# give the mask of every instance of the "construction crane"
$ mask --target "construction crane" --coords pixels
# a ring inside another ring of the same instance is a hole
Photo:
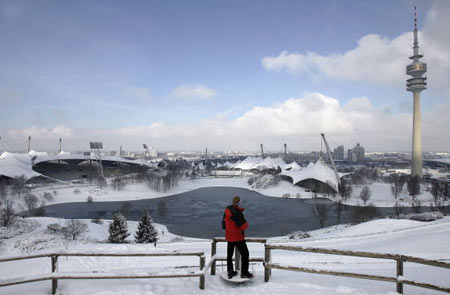
[[[331,153],[328,143],[326,140],[325,135],[324,133],[321,133],[321,135],[323,139],[327,152],[329,158],[332,164],[333,169],[335,173],[336,178],[339,186],[340,183],[340,178],[338,173],[333,159]]]

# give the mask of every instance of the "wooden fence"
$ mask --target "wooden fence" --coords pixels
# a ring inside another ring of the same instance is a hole
[[[317,248],[310,248],[298,246],[293,246],[274,244],[266,244],[264,261],[265,271],[264,280],[268,283],[271,273],[271,269],[276,269],[330,275],[357,278],[392,282],[396,283],[398,293],[403,294],[403,284],[406,284],[429,289],[450,293],[450,288],[438,286],[426,283],[409,280],[403,277],[403,272],[404,262],[408,262],[450,269],[450,263],[397,254],[387,254],[367,252],[341,250]],[[395,260],[397,268],[397,277],[392,277],[345,272],[341,272],[325,270],[307,268],[271,263],[271,250],[282,250],[306,252],[325,254],[352,256],[358,257]]]
[[[205,275],[203,270],[205,266],[205,257],[204,252],[183,252],[179,251],[154,253],[126,251],[128,252],[104,252],[59,252],[43,253],[19,256],[8,256],[0,257],[0,263],[3,262],[49,257],[51,258],[51,272],[49,273],[24,277],[0,280],[0,287],[8,286],[27,283],[48,280],[52,280],[52,294],[55,294],[58,286],[58,280],[65,279],[132,279],[155,278],[170,278],[193,277],[199,277],[199,289],[205,289]],[[87,272],[81,273],[77,272],[71,273],[61,273],[57,272],[58,256],[81,256],[85,257],[89,256],[100,257],[145,257],[180,256],[198,256],[200,260],[199,271],[194,271],[179,273],[158,273],[136,272],[93,272],[91,273]]]

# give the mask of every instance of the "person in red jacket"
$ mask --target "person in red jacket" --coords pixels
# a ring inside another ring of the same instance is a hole
[[[226,207],[223,218],[222,224],[225,229],[225,237],[227,241],[227,264],[228,278],[230,279],[238,273],[233,270],[233,264],[232,259],[235,246],[238,249],[241,255],[241,278],[250,278],[254,276],[248,271],[249,265],[249,252],[245,240],[245,235],[244,231],[248,228],[248,224],[243,215],[244,208],[240,208],[241,200],[239,196],[235,196],[232,200],[232,205]]]

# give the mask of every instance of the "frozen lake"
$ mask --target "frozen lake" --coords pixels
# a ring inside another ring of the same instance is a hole
[[[246,232],[246,236],[261,237],[280,236],[293,231],[302,230],[306,231],[316,229],[320,227],[318,220],[313,214],[313,207],[318,201],[328,204],[330,208],[326,226],[336,225],[336,215],[333,204],[330,200],[321,198],[313,199],[289,199],[268,197],[257,192],[241,188],[225,187],[209,187],[194,190],[175,195],[158,198],[130,201],[130,208],[128,220],[139,220],[142,210],[147,208],[155,222],[165,224],[171,232],[180,235],[201,238],[210,238],[216,236],[223,236],[224,232],[221,227],[221,221],[225,207],[231,204],[232,196],[239,195],[244,201],[243,205],[245,209],[244,214],[250,226]],[[105,219],[111,219],[113,213],[119,210],[125,202],[121,201],[115,202],[84,202],[55,204],[46,207],[46,216],[79,219],[90,219],[98,217]],[[349,207],[346,206],[341,218],[341,224],[349,221]],[[157,205],[163,202],[167,208],[165,216],[160,216]],[[392,208],[380,208],[383,214],[394,211]]]

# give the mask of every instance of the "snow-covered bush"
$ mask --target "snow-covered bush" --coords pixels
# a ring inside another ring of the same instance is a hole
[[[75,194],[79,194],[82,192],[78,189],[76,189],[72,192]]]
[[[58,193],[58,191],[54,190],[53,192],[53,196],[54,194],[56,196]]]
[[[103,220],[98,217],[97,217],[93,219],[91,219],[92,224],[93,223],[98,224],[103,224]]]
[[[57,234],[62,233],[62,229],[63,229],[60,224],[56,223],[52,223],[47,226],[47,232],[51,234]]]
[[[86,200],[89,204],[90,203],[94,201],[93,200],[92,196],[88,196]]]
[[[0,241],[4,239],[8,239],[17,236],[21,234],[30,232],[34,230],[35,228],[39,226],[39,224],[37,221],[29,219],[19,217],[15,217],[13,224],[12,222],[9,226],[0,226]]]
[[[124,216],[120,213],[115,213],[113,216],[113,221],[109,226],[109,231],[108,229],[109,234],[108,241],[112,243],[125,243],[126,238],[130,235],[128,232],[127,226],[127,222]]]
[[[352,207],[351,210],[350,215],[350,219],[352,223],[359,223],[367,221],[378,218],[382,214],[379,210],[375,205],[371,204],[370,204],[366,206],[362,206],[358,204],[358,205]]]
[[[309,232],[301,231],[294,231],[288,235],[289,239],[301,239],[310,238],[311,236]]]
[[[290,198],[291,197],[290,193],[284,193],[282,196],[282,198]]]
[[[180,236],[177,236],[173,238],[172,237],[171,242],[183,242],[184,240],[184,238]]]
[[[423,212],[425,213],[407,214],[402,214],[401,213],[400,218],[404,219],[408,219],[418,221],[435,221],[435,220],[443,218],[445,216],[440,212]]]
[[[68,220],[66,223],[65,227],[62,228],[62,230],[66,239],[70,239],[74,240],[79,236],[88,231],[88,226],[83,221],[79,220]]]
[[[43,196],[44,199],[48,201],[52,201],[53,199],[53,194],[49,192],[45,192]]]

